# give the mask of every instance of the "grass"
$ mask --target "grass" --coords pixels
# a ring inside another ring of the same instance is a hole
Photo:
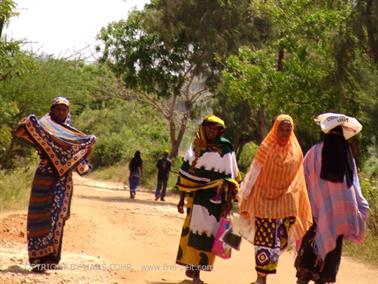
[[[128,182],[128,178],[129,172],[127,164],[118,164],[108,167],[100,168],[95,170],[91,173],[90,173],[88,177],[92,179],[105,180],[114,182],[118,182],[127,184]]]
[[[367,231],[364,242],[361,244],[356,244],[349,241],[344,241],[344,251],[345,255],[350,256],[363,262],[363,263],[371,265],[376,268],[378,265],[378,236],[371,231]]]
[[[27,206],[30,193],[31,185],[35,169],[32,167],[26,167],[24,168],[20,168],[11,172],[0,170],[0,212],[7,210],[14,210],[28,207]]]
[[[115,182],[120,182],[128,185],[128,180],[129,172],[127,163],[120,163],[115,165],[107,167],[96,169],[89,175],[89,178],[95,179],[104,180]],[[155,166],[156,162],[149,159],[144,159],[143,174],[141,182],[141,186],[145,187],[146,189],[155,190],[156,185],[157,181],[157,170]],[[177,180],[177,174],[172,172],[171,172],[169,177],[168,186],[168,190],[172,190]],[[177,172],[180,165],[177,161],[172,167],[173,171]]]

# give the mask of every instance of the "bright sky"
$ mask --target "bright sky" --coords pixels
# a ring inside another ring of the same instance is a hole
[[[25,40],[29,43],[24,45],[24,49],[33,51],[39,53],[45,53],[59,57],[67,57],[80,51],[87,57],[94,53],[95,39],[101,28],[113,21],[127,18],[128,12],[134,8],[142,9],[149,0],[15,0],[19,16],[12,18],[5,30],[5,35],[9,38],[20,40]]]

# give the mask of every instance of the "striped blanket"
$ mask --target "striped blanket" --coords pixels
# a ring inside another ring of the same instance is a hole
[[[355,174],[352,186],[348,188],[346,181],[342,183],[335,183],[320,179],[322,150],[323,144],[321,143],[313,146],[306,155],[304,161],[304,169],[307,188],[312,210],[313,217],[316,224],[316,228],[315,243],[318,254],[323,260],[327,253],[334,249],[336,245],[336,240],[338,236],[343,235],[345,239],[357,242],[362,242],[365,230],[365,222],[368,216],[368,204],[366,200],[362,195],[356,167],[354,171]]]

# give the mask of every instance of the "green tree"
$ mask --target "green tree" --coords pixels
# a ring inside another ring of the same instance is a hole
[[[1,124],[0,133],[0,163],[1,167],[11,167],[16,160],[14,156],[20,154],[25,156],[26,147],[19,147],[17,140],[12,137],[12,133],[20,119],[32,113],[39,117],[48,112],[53,98],[57,96],[64,96],[69,98],[72,104],[73,122],[80,115],[87,105],[95,107],[101,103],[105,98],[118,92],[118,84],[113,74],[103,66],[91,65],[87,65],[80,61],[69,61],[62,59],[44,58],[28,56],[28,60],[32,62],[33,68],[23,75],[12,77],[4,81],[0,82],[0,94],[1,98],[0,109],[0,120]]]
[[[269,25],[261,18],[255,18],[248,8],[250,4],[248,0],[226,1],[185,1],[181,0],[169,1],[154,1],[141,12],[134,12],[127,20],[111,24],[102,30],[99,37],[103,45],[99,47],[103,56],[103,60],[110,64],[117,75],[122,78],[127,86],[136,90],[138,95],[155,107],[162,115],[166,121],[169,129],[171,144],[171,156],[176,157],[189,120],[198,112],[198,106],[204,102],[204,98],[211,96],[210,90],[214,90],[223,66],[223,62],[229,54],[236,53],[242,43],[251,43],[258,45],[264,40],[265,34],[269,29]]]
[[[363,148],[370,143],[365,137],[377,135],[371,132],[377,108],[377,70],[372,59],[368,55],[367,41],[359,41],[356,33],[353,28],[357,9],[353,1],[275,1],[252,1],[252,9],[273,24],[272,33],[262,48],[242,48],[237,56],[230,56],[226,62],[226,68],[223,72],[218,95],[219,105],[242,105],[248,107],[250,116],[243,118],[245,123],[249,122],[249,126],[259,121],[258,110],[266,110],[260,118],[262,123],[257,128],[260,134],[252,140],[258,143],[264,134],[262,125],[270,125],[271,120],[278,114],[284,112],[291,114],[296,121],[300,122],[298,130],[302,143],[306,148],[318,139],[318,132],[311,121],[317,114],[328,111],[343,112],[357,116],[364,124],[368,133],[363,136]],[[223,116],[232,120],[234,115],[231,110],[226,109]],[[243,124],[235,132],[243,133]]]
[[[146,28],[145,13],[134,11],[127,20],[110,24],[100,32],[99,37],[104,46],[98,50],[102,52],[102,62],[106,62],[110,66],[117,76],[122,79],[127,87],[133,90],[131,95],[152,105],[162,116],[166,120],[169,131],[171,146],[171,156],[176,157],[188,123],[193,114],[197,103],[208,94],[208,89],[205,83],[202,74],[197,72],[196,65],[190,60],[194,52],[192,48],[178,40],[169,48],[164,43],[159,34],[150,31]]]

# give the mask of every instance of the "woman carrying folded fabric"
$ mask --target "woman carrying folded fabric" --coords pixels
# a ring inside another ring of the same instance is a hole
[[[27,237],[29,261],[34,272],[42,272],[48,269],[55,269],[60,260],[62,244],[63,230],[66,221],[69,217],[73,186],[72,177],[72,171],[76,170],[81,175],[87,173],[92,168],[86,160],[95,142],[95,136],[85,134],[70,126],[70,103],[65,97],[58,97],[53,100],[50,111],[39,120],[32,114],[21,121],[16,131],[16,136],[32,144],[36,149],[40,157],[40,162],[37,168],[32,185],[27,218]]]
[[[323,142],[314,145],[307,153],[304,160],[304,169],[308,192],[312,209],[314,223],[303,238],[295,263],[297,271],[297,283],[304,284],[313,281],[318,284],[335,283],[337,274],[341,259],[343,238],[359,243],[363,241],[365,229],[365,223],[368,216],[368,204],[361,192],[357,171],[353,156],[347,140],[358,133],[362,129],[362,125],[354,118],[341,114],[327,113],[318,116],[316,120],[325,134]]]
[[[232,144],[222,136],[224,132],[225,124],[221,119],[213,115],[207,115],[200,126],[196,136],[185,156],[179,174],[177,185],[180,191],[180,199],[177,206],[179,213],[184,213],[184,200],[186,196],[187,215],[182,230],[178,253],[175,263],[186,266],[186,276],[192,278],[194,283],[203,283],[200,279],[200,270],[211,271],[213,267],[215,256],[212,252],[213,243],[219,226],[220,218],[227,215],[230,211],[232,206],[232,201],[235,200],[238,190],[238,183],[240,177],[235,155]]]
[[[312,216],[303,173],[303,156],[301,148],[294,133],[294,123],[290,115],[279,115],[275,120],[272,128],[260,146],[241,187],[241,200],[240,211],[241,217],[240,230],[243,237],[248,235],[247,239],[255,245],[255,268],[257,272],[256,284],[266,284],[268,274],[275,274],[279,257],[290,241],[300,240],[312,223]]]

